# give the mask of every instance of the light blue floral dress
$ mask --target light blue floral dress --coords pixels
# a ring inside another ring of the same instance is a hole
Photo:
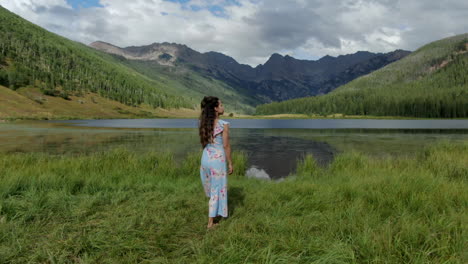
[[[229,125],[229,123],[223,120],[218,120],[218,121],[214,128],[213,137],[213,143],[209,144],[204,148],[201,161],[200,174],[205,193],[207,197],[210,197],[209,204],[209,217],[215,217],[219,215],[223,217],[228,217],[227,192],[227,170],[225,152],[224,150],[222,134],[224,129],[225,124]]]

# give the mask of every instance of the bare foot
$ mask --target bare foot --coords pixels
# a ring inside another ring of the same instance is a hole
[[[213,224],[208,224],[207,227],[207,229],[211,229],[219,225],[217,224],[219,223],[211,223]]]

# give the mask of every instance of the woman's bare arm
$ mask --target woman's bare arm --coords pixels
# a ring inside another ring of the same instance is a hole
[[[231,155],[231,148],[229,140],[229,125],[225,124],[222,136],[223,136],[223,144],[225,152],[227,163],[228,161],[228,173],[232,175],[233,169]]]

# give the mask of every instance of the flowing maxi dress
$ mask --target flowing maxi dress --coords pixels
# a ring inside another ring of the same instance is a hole
[[[213,143],[207,144],[203,151],[201,160],[200,175],[206,196],[210,198],[209,203],[209,217],[215,217],[219,215],[223,217],[228,217],[227,192],[227,170],[225,153],[222,135],[225,124],[229,125],[229,123],[223,120],[218,120],[218,121],[214,128],[213,137]]]

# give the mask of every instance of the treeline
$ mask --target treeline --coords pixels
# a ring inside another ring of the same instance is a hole
[[[1,34],[0,41],[0,85],[15,89],[29,85],[39,87],[44,94],[60,96],[67,99],[70,94],[80,95],[85,92],[95,92],[104,97],[118,101],[128,105],[137,105],[145,103],[155,107],[169,108],[190,107],[191,105],[188,99],[170,92],[170,88],[164,86],[120,64],[110,56],[99,52],[82,44],[63,38],[47,31],[19,17],[0,6],[0,30]]]
[[[464,34],[453,38],[431,43],[405,58],[382,69],[351,82],[326,95],[297,99],[257,106],[256,113],[261,115],[286,113],[320,115],[326,115],[338,113],[349,115],[398,116],[441,118],[451,118],[468,117],[468,54],[467,50],[468,34]]]

